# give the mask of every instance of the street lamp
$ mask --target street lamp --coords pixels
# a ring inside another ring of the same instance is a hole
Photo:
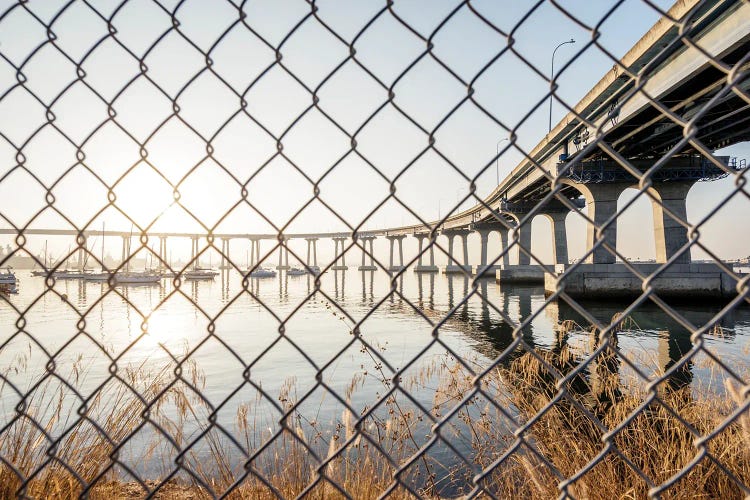
[[[496,186],[499,185],[499,153],[500,155],[499,147],[502,142],[505,141],[509,140],[509,138],[504,138],[497,142],[497,148],[496,155],[497,153],[496,162]]]
[[[554,50],[552,54],[551,63],[551,83],[554,79],[554,60],[555,54],[560,47],[566,44],[572,44],[576,42],[572,37],[570,40],[560,43]],[[549,123],[548,134],[551,130],[552,114],[552,93],[550,94],[549,109]]]

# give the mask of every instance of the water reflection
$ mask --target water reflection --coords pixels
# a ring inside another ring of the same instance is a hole
[[[199,308],[218,299],[225,305],[247,288],[254,296],[246,300],[261,301],[270,308],[303,299],[315,290],[316,282],[345,309],[358,309],[367,312],[387,295],[390,308],[381,310],[392,318],[408,317],[415,314],[408,302],[419,310],[435,324],[440,324],[438,335],[447,330],[461,332],[463,343],[488,360],[499,360],[506,365],[534,348],[560,358],[566,348],[576,351],[579,361],[588,363],[582,374],[594,395],[605,393],[625,371],[633,372],[630,363],[640,367],[650,363],[644,374],[649,377],[665,376],[659,390],[675,391],[692,384],[701,368],[696,367],[690,331],[654,304],[646,303],[638,307],[627,319],[624,331],[611,336],[609,346],[592,359],[590,354],[602,346],[597,335],[588,330],[591,326],[585,317],[564,301],[546,303],[542,287],[525,285],[501,286],[490,279],[475,282],[462,274],[406,273],[393,277],[377,271],[330,271],[319,277],[311,275],[290,277],[281,271],[276,279],[247,278],[225,268],[214,281],[182,281],[181,288]],[[123,311],[130,330],[139,328],[138,314],[129,306],[145,301],[140,311],[148,311],[165,301],[174,288],[173,280],[165,280],[157,286],[118,286],[116,290],[126,305]],[[713,350],[738,352],[742,349],[733,346],[736,332],[746,335],[750,314],[748,308],[742,307],[722,316],[718,323],[717,336],[710,332],[705,337]],[[83,311],[110,291],[108,283],[89,283],[82,281],[61,281],[54,286],[65,301]],[[602,324],[607,324],[630,304],[579,301],[580,306]],[[710,324],[717,313],[715,306],[676,307],[677,312],[693,325]],[[113,312],[100,306],[98,311],[101,335],[105,335],[105,324]],[[44,292],[44,280],[40,278],[23,284],[37,287],[29,298]],[[353,297],[346,290],[353,280],[361,292]],[[571,331],[559,326],[569,322],[579,325]],[[9,309],[8,324],[15,324],[15,317]],[[45,295],[40,307],[50,308]],[[23,294],[8,300],[17,301],[23,298]]]

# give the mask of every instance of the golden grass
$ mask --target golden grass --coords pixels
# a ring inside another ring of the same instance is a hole
[[[558,392],[553,378],[539,360],[528,353],[488,374],[478,385],[463,365],[448,357],[436,358],[399,383],[408,392],[432,390],[431,417],[442,420],[457,404],[460,410],[441,428],[441,435],[469,448],[473,467],[444,465],[431,456],[422,456],[400,478],[423,497],[436,498],[441,492],[468,493],[475,471],[495,466],[480,483],[496,497],[551,498],[559,496],[560,479],[550,465],[565,479],[579,473],[610,444],[621,453],[607,453],[580,478],[566,487],[575,498],[645,498],[650,487],[622,458],[626,457],[657,485],[668,481],[701,452],[694,435],[671,414],[676,413],[703,436],[713,431],[739,406],[747,402],[747,390],[729,381],[723,393],[697,398],[687,389],[659,391],[664,406],[654,401],[641,411],[636,411],[649,396],[635,383],[624,385],[605,352],[596,366],[564,387],[577,404],[563,398],[543,414],[524,435],[525,442],[498,466],[495,462],[516,444],[512,425],[499,409],[513,414],[518,422],[530,422]],[[192,436],[184,434],[190,422],[201,422],[200,431],[206,431],[204,453],[187,452],[183,463],[194,475],[170,480],[160,487],[155,497],[169,499],[210,498],[230,490],[229,498],[258,498],[295,497],[308,488],[309,498],[344,498],[338,486],[354,498],[376,498],[394,485],[394,472],[418,451],[429,433],[430,419],[401,396],[386,397],[382,409],[357,422],[360,416],[344,411],[331,430],[318,423],[306,421],[293,407],[298,398],[294,378],[287,381],[277,398],[289,415],[283,422],[285,428],[273,445],[252,462],[253,471],[264,476],[271,487],[243,468],[244,456],[208,423],[208,407],[183,384],[175,384],[172,370],[149,372],[142,366],[123,371],[122,378],[152,404],[148,418],[166,430],[180,447],[187,446]],[[15,498],[18,493],[31,498],[73,499],[86,492],[91,499],[140,498],[158,486],[165,475],[145,481],[146,489],[131,478],[110,469],[113,447],[141,425],[145,406],[122,384],[103,390],[88,404],[84,419],[77,421],[78,414],[65,415],[64,391],[44,382],[26,403],[26,415],[0,434],[0,452],[7,463],[0,467],[0,498]],[[704,449],[745,484],[750,484],[750,417],[746,412],[707,443]],[[665,498],[742,498],[741,491],[713,461],[705,458],[661,495]],[[258,449],[271,433],[261,428],[260,398],[240,404],[231,433],[249,454]],[[567,374],[581,361],[564,346],[556,351],[536,350],[546,363]],[[385,390],[392,383],[378,365],[368,373],[355,374],[344,397],[351,398],[366,377],[375,377]],[[61,427],[70,429],[49,457],[49,442],[42,434]],[[580,408],[597,418],[608,431],[630,420],[609,442],[602,442],[603,433]],[[200,390],[203,375],[190,363],[183,368],[187,379]],[[158,458],[159,446],[156,441],[141,451],[138,460]],[[391,498],[414,498],[401,486],[394,488]],[[327,462],[322,468],[310,450]],[[75,367],[71,377],[80,377],[80,367]],[[103,433],[87,422],[98,421]],[[29,478],[21,491],[22,478]],[[163,464],[166,472],[174,465]]]
[[[675,391],[659,389],[660,402],[654,401],[643,407],[649,396],[636,384],[623,387],[616,373],[606,376],[601,369],[595,383],[589,383],[585,393],[575,386],[577,380],[564,386],[576,404],[567,399],[560,400],[533,424],[527,435],[544,458],[528,453],[516,454],[502,477],[493,475],[498,491],[508,488],[510,483],[518,486],[516,493],[526,498],[551,498],[559,495],[559,481],[545,461],[567,478],[589,468],[582,477],[567,486],[567,491],[576,498],[604,499],[617,498],[646,498],[649,494],[649,485],[626,461],[632,462],[656,487],[676,479],[675,483],[660,492],[661,498],[744,498],[743,492],[709,456],[690,464],[706,452],[745,485],[750,485],[750,418],[747,413],[726,427],[702,447],[696,446],[697,437],[673,415],[678,414],[699,436],[706,436],[720,427],[737,407],[747,402],[747,395],[741,394],[739,387],[728,380],[724,394],[709,394],[696,398],[688,386]],[[548,371],[539,360],[527,354],[499,373],[511,389],[512,400],[525,422],[535,417],[558,391]],[[576,361],[565,347],[560,353],[539,352],[545,361],[565,374],[576,366]],[[604,434],[620,426],[620,431],[605,441]],[[599,421],[604,428],[604,433],[582,409]],[[608,355],[605,350],[600,366],[606,364]],[[610,446],[618,450],[606,452]],[[683,469],[690,470],[682,476]]]

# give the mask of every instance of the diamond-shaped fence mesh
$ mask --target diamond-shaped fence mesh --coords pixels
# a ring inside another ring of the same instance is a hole
[[[0,484],[1,497],[350,498],[404,497],[739,498],[750,497],[750,332],[745,144],[750,137],[750,2],[737,0],[528,1],[80,0],[0,1],[0,267]]]

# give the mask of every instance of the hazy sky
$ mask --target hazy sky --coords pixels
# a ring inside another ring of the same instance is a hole
[[[128,230],[132,225],[117,208],[144,227],[162,213],[154,229],[200,231],[196,218],[217,231],[272,232],[292,219],[287,232],[347,230],[339,217],[356,226],[387,196],[394,178],[397,196],[427,221],[449,213],[469,190],[469,179],[490,165],[477,181],[477,195],[485,196],[522,157],[520,150],[531,150],[547,132],[549,83],[527,65],[548,76],[553,47],[572,37],[577,43],[563,46],[557,53],[556,68],[576,58],[560,77],[558,97],[573,106],[613,65],[613,61],[593,44],[590,30],[616,2],[572,0],[556,2],[581,22],[575,23],[550,1],[542,2],[526,20],[520,21],[536,2],[487,0],[470,2],[472,7],[505,34],[493,30],[464,3],[442,0],[395,0],[392,13],[378,0],[317,1],[316,18],[305,0],[253,0],[243,3],[244,23],[240,22],[238,10],[229,0],[200,0],[174,1],[131,0],[115,12],[121,1],[74,1],[60,14],[65,1],[31,0],[24,5],[0,0],[0,174],[1,226],[23,225],[36,216],[30,227],[72,227],[46,203],[46,189],[51,188],[55,207],[74,224]],[[660,14],[641,0],[624,1],[601,26],[598,42],[619,58],[658,20]],[[747,197],[737,196],[704,227],[702,241],[726,258],[748,255]],[[653,257],[650,205],[644,198],[619,222],[622,252],[637,259]],[[691,221],[697,221],[732,192],[731,179],[693,187],[687,204]],[[416,219],[392,199],[367,221],[366,229],[415,223]],[[572,257],[583,251],[583,226],[574,214],[568,222]],[[549,256],[548,224],[540,218],[534,224],[535,250]],[[498,143],[515,127],[519,142],[494,163]],[[469,101],[442,121],[465,97],[471,81],[476,99],[505,129]],[[508,50],[485,71],[485,65],[506,48],[510,31],[520,57]],[[739,145],[719,153],[748,157],[748,145]],[[53,252],[60,254],[73,241],[51,240]],[[426,39],[432,39],[434,51],[410,67],[426,49]],[[109,187],[116,197],[115,205],[96,215],[108,202]],[[553,122],[563,117],[563,105],[554,103]],[[308,205],[318,180],[321,200]],[[429,133],[434,133],[436,150],[427,151]],[[239,201],[246,182],[248,199],[228,213]],[[179,191],[181,207],[172,204],[174,188]],[[117,34],[111,35],[103,18],[110,18]],[[352,40],[358,63],[348,59]],[[383,106],[392,87],[395,103]],[[436,31],[441,22],[460,4],[454,15]],[[352,152],[350,135],[356,134],[356,152]],[[666,10],[672,2],[661,0],[655,3]],[[45,23],[56,38],[50,43]],[[168,11],[180,22],[175,29]],[[120,243],[111,241],[112,254]]]

